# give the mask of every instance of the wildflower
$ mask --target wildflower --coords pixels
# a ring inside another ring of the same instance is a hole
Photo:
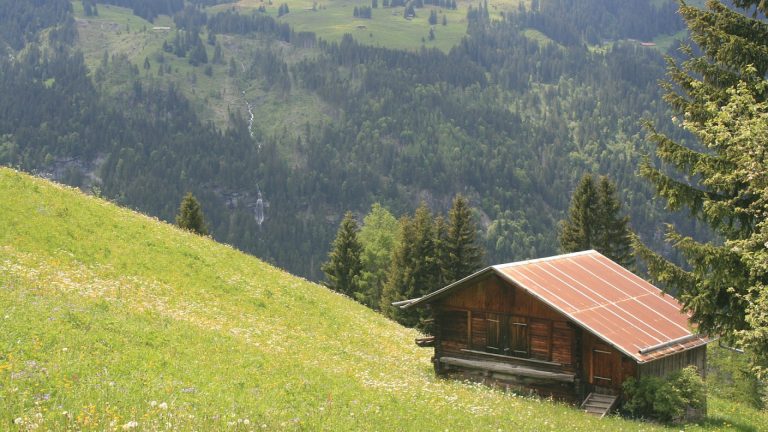
[[[15,424],[19,425],[23,423],[23,419],[20,417],[19,417],[14,420],[14,424]]]
[[[160,409],[165,410],[168,408],[168,404],[165,402],[163,402],[158,405],[158,406]]]
[[[123,430],[128,430],[136,428],[138,426],[138,422],[133,420],[124,424],[122,427]]]
[[[153,401],[150,402],[150,406],[153,407],[155,407],[157,404],[157,402],[153,400]]]

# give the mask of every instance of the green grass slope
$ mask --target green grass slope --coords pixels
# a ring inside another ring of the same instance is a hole
[[[418,335],[333,292],[290,275],[231,248],[70,189],[0,167],[0,394],[0,430],[438,430],[654,430],[660,427],[613,418],[598,420],[571,408],[534,399],[517,397],[480,386],[435,378],[429,364],[430,350],[416,348],[411,340]],[[768,423],[768,416],[717,400],[711,405],[709,422],[691,429],[756,429]]]

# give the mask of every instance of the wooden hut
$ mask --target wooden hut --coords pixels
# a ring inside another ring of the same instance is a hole
[[[416,341],[423,346],[434,346],[433,364],[437,373],[478,379],[518,390],[530,391],[582,404],[587,410],[605,414],[615,402],[626,378],[650,375],[661,376],[694,364],[703,375],[706,365],[706,345],[711,339],[692,331],[687,314],[681,312],[681,305],[676,299],[597,252],[591,250],[547,258],[492,266],[420,298],[399,302],[400,308],[431,307],[434,318],[434,338]]]

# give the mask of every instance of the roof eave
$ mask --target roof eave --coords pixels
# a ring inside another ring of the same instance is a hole
[[[700,341],[701,343],[694,344],[689,346],[666,353],[658,357],[638,359],[637,357],[633,357],[638,364],[645,364],[649,363],[674,355],[704,346],[718,339],[702,335],[704,339]]]

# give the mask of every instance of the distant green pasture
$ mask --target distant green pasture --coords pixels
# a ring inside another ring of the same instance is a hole
[[[295,30],[313,32],[325,40],[338,41],[345,34],[350,34],[361,43],[397,49],[417,49],[421,47],[434,47],[447,51],[459,42],[467,31],[466,12],[469,2],[460,2],[458,10],[451,10],[427,5],[422,9],[416,9],[417,16],[411,20],[403,17],[404,7],[383,8],[383,2],[379,1],[379,7],[372,11],[372,19],[360,19],[353,16],[354,6],[371,6],[371,1],[339,0],[317,2],[314,11],[312,0],[297,0],[275,1],[271,4],[257,0],[242,0],[234,4],[239,11],[254,11],[264,4],[268,14],[276,17],[278,8],[283,3],[288,4],[290,12],[279,19],[292,25]],[[428,21],[429,14],[431,9],[438,10],[438,24],[434,26],[435,39],[430,41],[428,36],[430,28]],[[233,4],[224,4],[210,9],[214,11],[230,8]],[[442,25],[443,14],[447,19],[447,26]]]
[[[354,19],[353,12],[355,6],[371,6],[370,0],[331,0],[314,2],[310,0],[275,0],[270,5],[268,1],[256,0],[240,0],[233,3],[220,5],[210,8],[211,12],[234,7],[242,11],[253,11],[264,5],[268,14],[276,17],[279,6],[284,3],[289,6],[289,13],[279,19],[292,25],[296,30],[313,32],[325,40],[338,41],[345,34],[351,34],[358,42],[396,49],[418,49],[422,47],[434,47],[447,52],[465,36],[467,28],[466,12],[470,6],[476,7],[481,3],[477,0],[459,0],[457,11],[427,5],[422,9],[416,9],[417,16],[410,20],[403,18],[404,7],[384,8],[382,0],[378,0],[378,8],[373,10],[372,19]],[[530,0],[497,0],[488,2],[491,15],[495,18],[500,17],[500,12],[517,9],[520,3],[530,6]],[[431,9],[438,10],[438,24],[434,26],[435,39],[430,41],[428,36],[430,28],[428,20]],[[447,19],[447,25],[443,27],[442,22],[444,14]]]

